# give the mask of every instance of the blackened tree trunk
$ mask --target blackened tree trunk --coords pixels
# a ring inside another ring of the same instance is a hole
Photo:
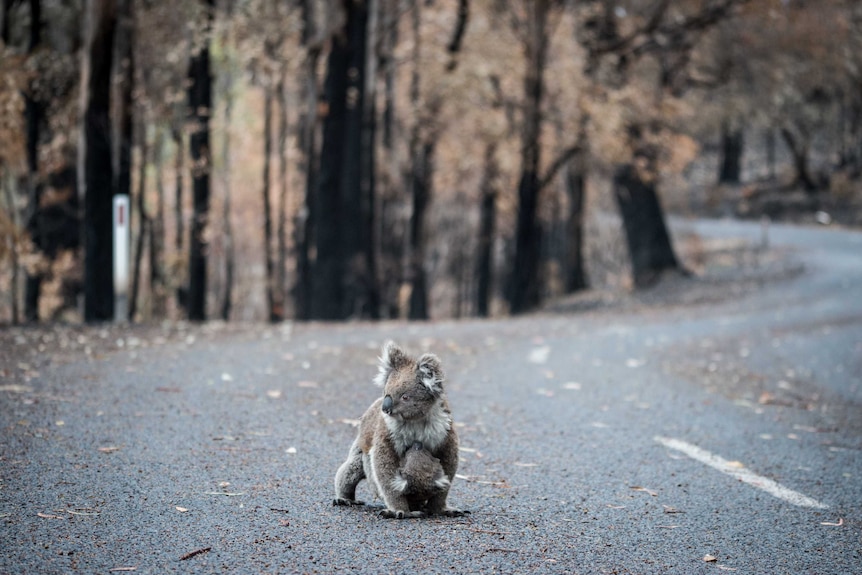
[[[408,318],[416,320],[429,319],[427,282],[424,265],[425,255],[425,244],[424,221],[430,193],[429,187],[431,175],[427,171],[431,166],[425,161],[426,155],[422,141],[421,122],[419,106],[421,77],[420,72],[421,40],[420,30],[421,22],[421,9],[419,0],[412,1],[411,21],[413,44],[410,96],[412,110],[414,117],[408,144],[411,164],[407,188],[412,191],[412,210],[409,229],[409,257],[406,275],[410,283],[410,292]]]
[[[739,127],[731,127],[730,122],[724,122],[722,126],[721,163],[719,173],[719,183],[738,184],[741,180],[741,173],[742,159],[744,147],[743,130]]]
[[[174,159],[175,184],[174,195],[174,224],[175,228],[174,241],[174,254],[177,262],[181,261],[180,257],[184,252],[185,225],[184,214],[185,150],[182,129],[175,124],[171,130],[171,134],[175,152]],[[176,285],[175,293],[177,308],[187,312],[188,304],[188,291],[187,280],[175,277],[183,271],[176,267],[171,272],[172,278]]]
[[[279,189],[277,210],[276,241],[276,266],[275,281],[277,292],[277,300],[281,313],[280,320],[284,320],[287,315],[286,307],[287,299],[286,287],[287,277],[287,212],[289,208],[289,192],[287,144],[289,124],[288,117],[289,108],[288,101],[287,76],[287,63],[285,59],[281,66],[279,80],[276,89],[280,105],[279,126],[278,133]]]
[[[317,29],[311,0],[302,0],[301,4],[303,24],[302,43],[306,51],[306,55],[303,65],[303,92],[300,123],[300,146],[303,156],[303,169],[305,177],[304,209],[300,210],[296,217],[294,225],[294,238],[296,249],[296,279],[294,289],[294,298],[295,318],[303,320],[311,319],[312,267],[310,251],[315,241],[314,225],[316,213],[316,199],[318,167],[317,141],[319,101],[318,103],[317,65],[321,49],[316,39]]]
[[[140,121],[138,139],[139,137],[140,161],[138,175],[138,191],[136,199],[138,227],[133,260],[132,283],[129,294],[128,320],[133,321],[137,312],[143,255],[146,244],[146,238],[151,235],[150,229],[151,222],[146,211],[146,180],[148,157],[149,153],[146,138],[146,132],[143,116]]]
[[[653,285],[664,271],[680,269],[670,239],[657,193],[653,182],[641,176],[634,164],[623,164],[616,169],[613,180],[613,193],[621,214],[632,266],[632,273],[634,284],[637,288]]]
[[[274,273],[274,262],[272,242],[272,206],[270,190],[271,170],[272,114],[273,100],[272,88],[267,85],[264,89],[264,111],[263,154],[262,195],[264,217],[263,240],[265,267],[265,283],[268,318],[270,322],[278,322],[282,319],[275,293],[276,289]]]
[[[344,2],[347,13],[346,32],[350,57],[348,65],[343,174],[341,181],[343,213],[352,215],[342,219],[344,264],[342,317],[376,318],[379,314],[371,231],[373,222],[374,174],[374,109],[373,92],[374,78],[367,77],[370,3],[376,4],[376,0],[367,0],[363,2]],[[376,25],[376,14],[372,24]]]
[[[341,190],[341,182],[345,151],[346,123],[347,76],[350,65],[350,54],[349,43],[343,34],[337,34],[332,41],[328,57],[324,95],[326,114],[323,121],[323,140],[313,210],[313,233],[316,256],[313,263],[310,299],[310,317],[315,319],[338,320],[344,317],[343,303],[344,299],[343,281],[345,266],[345,256],[341,240],[343,208]]]
[[[165,196],[163,174],[162,156],[164,152],[164,131],[159,129],[156,136],[154,154],[154,166],[156,193],[156,202],[155,211],[151,219],[149,229],[149,285],[152,302],[152,317],[157,318],[163,318],[166,313],[166,293],[164,271],[165,231],[164,219],[165,215]]]
[[[41,225],[40,210],[42,184],[39,177],[38,154],[41,121],[44,114],[44,104],[35,99],[30,90],[25,95],[26,150],[28,173],[27,181],[28,193],[28,229],[34,244],[44,252],[45,248],[45,231]],[[24,313],[27,322],[38,322],[38,306],[43,277],[40,271],[31,272],[27,270],[25,284]],[[29,55],[34,54],[41,41],[41,0],[29,0],[30,14],[30,31],[27,50]],[[4,28],[8,27],[8,17],[11,3],[5,7]],[[8,28],[4,32],[8,42]]]
[[[114,0],[88,0],[86,8],[87,15],[86,36],[82,74],[82,140],[79,172],[82,176],[82,192],[84,196],[84,320],[90,322],[111,320],[114,313],[114,292],[112,268],[112,212],[113,180],[110,111],[110,93],[113,45],[116,22],[116,4]]]
[[[794,166],[796,173],[796,183],[802,186],[807,193],[811,194],[819,190],[820,187],[811,174],[808,158],[810,145],[810,140],[805,135],[797,136],[792,130],[785,126],[781,128],[780,132],[793,158]]]
[[[568,202],[568,212],[566,220],[566,238],[565,275],[564,288],[566,293],[571,293],[588,288],[588,281],[583,258],[584,212],[586,181],[586,152],[582,151],[576,158],[567,164],[564,181]]]
[[[425,271],[425,247],[426,243],[425,228],[425,221],[427,209],[430,200],[434,157],[436,149],[436,139],[431,138],[420,144],[412,161],[413,212],[410,223],[410,243],[411,247],[410,272],[412,287],[410,294],[409,319],[414,320],[423,320],[429,318],[427,275]]]
[[[521,172],[518,188],[518,206],[514,263],[509,301],[511,314],[521,313],[537,306],[540,300],[540,289],[539,265],[541,242],[541,232],[537,217],[538,197],[541,186],[539,181],[540,151],[539,143],[542,120],[543,76],[545,67],[548,41],[546,27],[550,0],[536,0],[528,3],[528,11],[525,49],[526,55],[526,66],[524,82],[524,115],[521,136]]]
[[[189,79],[188,100],[193,128],[190,137],[190,154],[192,162],[193,206],[189,252],[189,273],[188,318],[193,321],[202,321],[206,319],[207,269],[207,241],[206,234],[208,225],[210,197],[210,156],[209,121],[212,102],[209,48],[207,40],[200,52],[192,56],[189,68]],[[211,27],[214,5],[214,0],[205,0],[207,11],[207,33]]]
[[[489,317],[493,280],[493,246],[495,233],[496,213],[496,200],[498,195],[497,178],[499,170],[496,159],[496,144],[490,143],[486,146],[484,158],[484,168],[481,186],[480,217],[479,237],[477,244],[477,262],[476,269],[477,287],[476,314],[481,317]]]
[[[311,304],[312,317],[320,319],[343,319],[350,316],[377,317],[376,288],[373,267],[373,242],[369,227],[372,223],[373,195],[373,157],[371,149],[363,150],[363,146],[373,143],[373,131],[370,140],[367,135],[371,126],[366,120],[369,112],[364,102],[368,24],[368,3],[344,0],[342,6],[346,16],[343,32],[336,34],[332,42],[327,66],[326,95],[327,114],[324,121],[323,145],[314,210],[314,230],[316,257],[313,269]]]

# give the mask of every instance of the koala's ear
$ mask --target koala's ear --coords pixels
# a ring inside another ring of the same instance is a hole
[[[443,385],[444,377],[440,361],[436,355],[430,353],[426,353],[420,357],[417,363],[417,369],[422,382],[431,393],[438,395],[443,392]]]
[[[401,348],[391,340],[384,344],[381,355],[379,358],[378,373],[373,380],[375,384],[381,387],[385,386],[390,373],[398,366],[405,361],[406,356]]]

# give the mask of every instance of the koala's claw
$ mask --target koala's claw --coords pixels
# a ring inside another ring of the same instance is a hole
[[[387,508],[380,511],[378,515],[382,518],[394,519],[398,519],[421,518],[426,517],[426,513],[419,511],[414,511],[392,510]]]
[[[462,510],[455,508],[447,508],[443,510],[442,514],[449,517],[461,517],[472,514],[469,510]]]
[[[357,506],[364,505],[364,501],[350,499],[340,498],[334,498],[333,501],[333,506]]]

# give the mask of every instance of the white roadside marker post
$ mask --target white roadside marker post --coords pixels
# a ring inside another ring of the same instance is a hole
[[[115,322],[127,322],[128,310],[129,257],[130,230],[129,195],[116,195],[113,199],[113,276],[115,296],[114,311]]]

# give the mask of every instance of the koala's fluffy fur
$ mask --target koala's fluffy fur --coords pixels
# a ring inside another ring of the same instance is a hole
[[[409,507],[420,509],[424,507],[427,501],[443,490],[448,490],[451,484],[438,459],[425,449],[421,442],[416,441],[405,453],[402,467],[397,471],[393,486],[408,498]]]
[[[356,487],[361,480],[367,479],[372,492],[383,499],[386,508],[380,514],[385,517],[402,518],[438,514],[458,516],[465,512],[446,506],[449,488],[456,474],[458,463],[458,440],[443,387],[444,377],[439,359],[434,354],[425,354],[416,359],[410,357],[391,340],[384,345],[375,383],[383,387],[383,396],[375,401],[361,417],[358,434],[350,449],[346,460],[336,472],[334,505],[358,505],[363,503],[355,499]],[[443,475],[435,480],[413,481],[422,489],[433,487],[427,494],[409,494],[411,482],[403,473],[429,464],[428,457],[437,460]],[[423,446],[420,450],[410,449],[417,441]]]

